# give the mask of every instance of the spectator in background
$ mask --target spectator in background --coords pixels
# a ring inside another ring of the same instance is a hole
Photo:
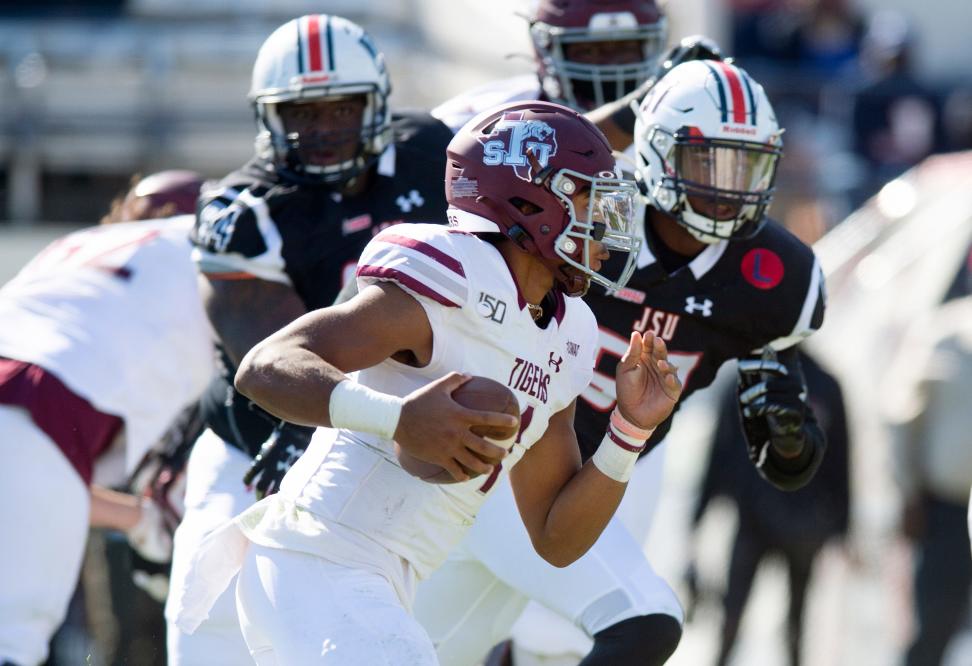
[[[846,72],[856,65],[860,53],[862,40],[865,30],[865,22],[850,0],[809,0],[802,14],[798,15],[793,28],[782,44],[780,56],[788,65],[797,67],[823,78],[830,78]]]
[[[870,178],[865,181],[861,199],[867,198],[883,185],[943,146],[941,114],[937,93],[918,79],[912,71],[912,53],[914,46],[914,35],[906,17],[896,12],[882,11],[875,15],[869,23],[862,47],[862,72],[866,80],[855,96],[852,119],[855,152],[865,160]]]
[[[731,52],[738,60],[748,63],[757,60],[774,60],[780,58],[785,44],[785,38],[792,32],[797,15],[789,8],[792,3],[788,0],[729,0]]]
[[[972,150],[972,89],[967,82],[951,89],[946,95],[942,104],[942,120],[944,139],[944,150],[949,151]]]
[[[917,630],[903,660],[907,666],[931,666],[941,663],[944,652],[960,624],[968,604],[972,572],[966,510],[972,478],[972,418],[968,396],[972,395],[972,297],[967,296],[946,303],[916,323],[907,335],[889,372],[891,390],[885,401],[891,436],[895,475],[903,500],[901,527],[904,536],[915,544],[913,589]]]

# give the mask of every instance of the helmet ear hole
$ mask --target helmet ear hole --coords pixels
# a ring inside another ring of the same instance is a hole
[[[513,197],[508,200],[510,204],[516,208],[519,212],[525,216],[532,216],[543,212],[543,208],[527,200],[520,197]]]

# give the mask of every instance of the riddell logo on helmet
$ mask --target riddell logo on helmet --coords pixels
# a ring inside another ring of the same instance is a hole
[[[731,133],[749,135],[751,136],[756,135],[757,131],[755,127],[750,127],[734,125],[723,125],[722,129],[724,132]]]
[[[310,84],[323,83],[331,81],[335,78],[331,75],[327,74],[314,73],[300,76],[300,82],[303,84]]]
[[[489,135],[479,139],[483,146],[483,164],[490,166],[506,165],[512,167],[517,177],[529,182],[533,175],[533,165],[538,163],[541,169],[547,166],[551,157],[557,154],[556,130],[543,121],[523,119],[523,112],[507,112],[494,126]],[[530,160],[528,153],[535,159]]]

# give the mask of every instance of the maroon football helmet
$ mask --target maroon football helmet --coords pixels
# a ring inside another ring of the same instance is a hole
[[[158,216],[163,209],[170,215],[191,214],[196,212],[196,203],[203,181],[202,176],[194,171],[178,169],[158,172],[142,178],[131,190],[129,196],[134,199],[147,199],[147,206],[153,216]]]
[[[526,251],[544,260],[554,269],[560,288],[569,295],[582,295],[592,280],[610,289],[621,289],[632,274],[641,240],[635,230],[634,210],[637,193],[635,182],[619,177],[608,141],[596,127],[577,112],[552,102],[526,101],[503,105],[477,115],[459,130],[447,148],[446,187],[450,225],[469,232],[501,232]],[[600,241],[608,251],[620,254],[595,272],[591,265],[591,241]],[[586,210],[576,210],[574,201],[589,188]],[[606,276],[609,269],[616,277]]]
[[[667,39],[667,22],[655,0],[540,0],[530,22],[530,30],[536,56],[540,81],[545,98],[581,111],[586,111],[617,99],[634,90],[653,74],[659,57],[665,47]]]
[[[99,222],[105,224],[160,218],[195,213],[197,199],[204,180],[200,174],[189,170],[166,170],[141,178],[133,175],[132,184],[127,194],[116,197],[111,204],[109,212]]]

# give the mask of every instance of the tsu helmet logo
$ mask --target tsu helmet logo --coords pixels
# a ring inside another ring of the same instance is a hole
[[[495,124],[489,136],[480,139],[484,149],[483,163],[488,166],[508,165],[512,167],[517,177],[529,182],[533,175],[532,171],[533,165],[527,154],[532,153],[541,168],[546,167],[550,158],[557,154],[556,130],[544,122],[537,120],[523,120],[523,112],[508,112]]]

